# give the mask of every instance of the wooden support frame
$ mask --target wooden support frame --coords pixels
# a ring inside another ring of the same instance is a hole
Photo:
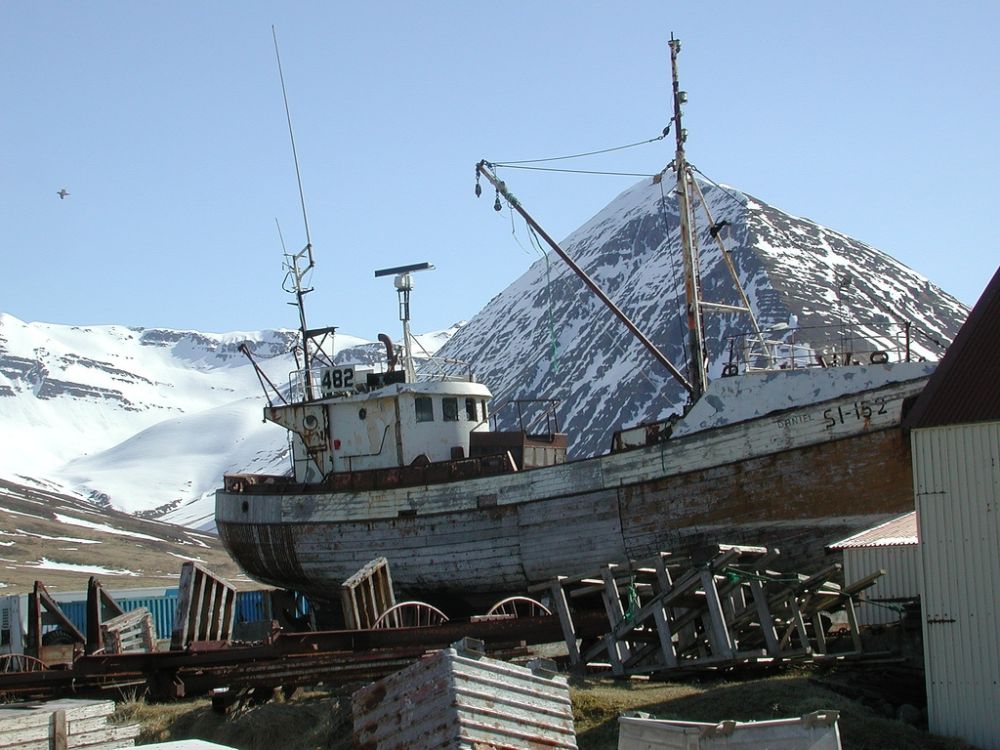
[[[780,575],[765,567],[778,555],[775,549],[717,544],[713,553],[697,562],[675,559],[662,551],[650,560],[623,565],[606,565],[591,575],[558,577],[532,590],[547,590],[562,627],[572,670],[580,673],[590,664],[604,664],[616,677],[694,669],[752,661],[796,660],[824,656],[829,649],[823,624],[824,613],[833,610],[845,610],[854,645],[851,652],[838,651],[836,657],[861,654],[861,642],[853,609],[853,597],[876,581],[881,572],[843,588],[832,579],[840,577],[840,565],[831,565],[812,575]],[[609,622],[607,631],[583,650],[578,647],[571,602],[581,603],[599,593]],[[621,594],[633,586],[638,599],[624,606]]]
[[[378,557],[371,561],[349,578],[342,583],[340,593],[340,601],[346,629],[371,629],[383,614],[397,604],[388,561],[385,557]]]
[[[55,625],[69,635],[74,643],[74,655],[77,645],[82,651],[87,639],[62,610],[59,605],[52,597],[42,582],[36,580],[28,601],[28,627],[26,652],[30,651],[29,655],[46,662],[45,651],[42,642],[44,625]]]
[[[179,585],[179,592],[170,646],[171,650],[183,650],[195,642],[217,642],[228,643],[232,638],[235,616],[236,588],[231,584],[199,564],[188,560],[182,566]]]
[[[86,625],[87,633],[85,650],[87,654],[94,654],[102,652],[105,648],[102,626],[105,621],[125,614],[124,610],[117,603],[112,596],[105,591],[96,577],[90,577],[88,584],[87,603],[86,607],[87,619]]]

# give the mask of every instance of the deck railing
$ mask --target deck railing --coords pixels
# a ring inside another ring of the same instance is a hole
[[[729,353],[729,361],[723,366],[723,375],[733,375],[741,371],[756,371],[775,368],[790,369],[898,362],[923,361],[933,349],[935,360],[943,354],[945,346],[923,330],[908,323],[891,325],[887,331],[885,323],[850,322],[841,324],[817,326],[794,326],[779,325],[763,331],[761,338],[747,331],[728,338],[725,345]]]

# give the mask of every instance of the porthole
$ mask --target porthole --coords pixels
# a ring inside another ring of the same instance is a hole
[[[318,424],[318,420],[315,415],[309,414],[304,417],[303,423],[305,428],[309,430],[317,429]]]
[[[241,508],[244,513],[248,512],[249,506],[248,501],[244,500],[242,503]]]
[[[359,408],[358,416],[360,420],[365,420],[367,415],[367,412],[365,408],[361,408],[360,410]]]

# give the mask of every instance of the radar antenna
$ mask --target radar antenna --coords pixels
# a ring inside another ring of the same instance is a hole
[[[427,262],[376,270],[374,274],[376,278],[395,274],[394,285],[397,290],[399,302],[399,316],[403,326],[404,371],[407,382],[414,382],[416,378],[412,355],[412,343],[409,324],[410,318],[409,299],[413,284],[411,274],[415,272],[434,269],[433,265]]]

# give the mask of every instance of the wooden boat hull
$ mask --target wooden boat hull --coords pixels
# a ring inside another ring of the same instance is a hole
[[[826,544],[913,507],[909,443],[898,426],[903,401],[922,390],[924,379],[892,383],[858,395],[822,401],[616,453],[529,471],[439,484],[359,492],[302,491],[302,486],[237,484],[217,492],[216,526],[226,547],[248,575],[274,586],[294,589],[321,599],[336,600],[341,583],[374,557],[388,558],[396,586],[406,596],[496,594],[519,591],[556,575],[577,575],[608,563],[644,558],[663,550],[686,554],[712,541],[778,547],[786,567],[816,561]]]

